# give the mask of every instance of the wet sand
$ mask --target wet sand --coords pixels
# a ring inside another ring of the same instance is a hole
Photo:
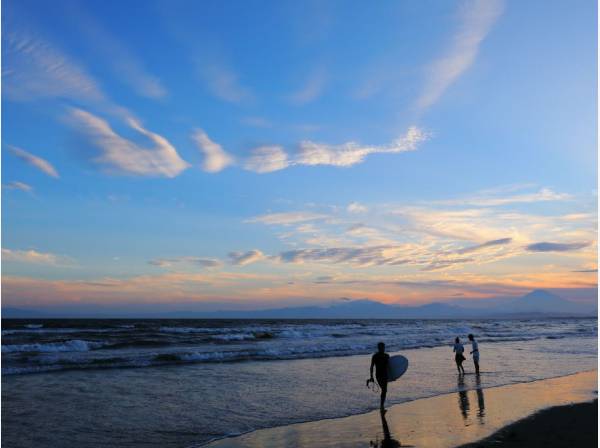
[[[390,407],[384,417],[378,411],[342,418],[303,423],[257,431],[237,437],[220,440],[207,445],[214,448],[261,447],[269,446],[286,447],[390,447],[404,446],[449,448],[476,442],[487,438],[508,425],[549,407],[589,402],[597,398],[597,370],[558,378],[485,389],[485,374],[476,383],[478,389],[466,391],[457,377],[457,392],[430,398],[417,400]],[[597,425],[588,418],[589,432],[596,433]],[[544,426],[539,424],[530,434],[543,430]],[[573,446],[565,439],[560,446]],[[403,387],[401,381],[392,387]],[[377,401],[374,395],[374,408]],[[560,415],[552,417],[560,419]]]
[[[465,445],[459,448],[542,448],[576,447],[581,448],[589,447],[594,448],[598,446],[597,424],[598,420],[598,404],[596,399],[593,403],[584,403],[555,407],[541,411],[525,419],[521,420],[502,429],[485,440]]]

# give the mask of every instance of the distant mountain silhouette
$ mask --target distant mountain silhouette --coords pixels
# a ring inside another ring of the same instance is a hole
[[[450,303],[433,303],[417,306],[408,306],[387,304],[367,299],[352,300],[344,298],[333,304],[321,306],[290,307],[248,311],[247,310],[199,311],[184,310],[161,312],[137,312],[133,310],[111,313],[106,310],[92,314],[74,310],[68,314],[63,313],[59,314],[48,309],[41,311],[12,308],[2,308],[2,318],[92,317],[189,318],[240,318],[247,319],[256,318],[277,319],[281,318],[294,319],[409,319],[454,319],[510,317],[590,316],[597,316],[597,308],[592,305],[578,303],[566,300],[545,290],[535,290],[519,298],[483,299],[477,300],[477,306],[472,307]],[[481,307],[484,300],[490,300],[490,307]]]
[[[39,318],[48,317],[47,313],[41,312],[37,310],[25,309],[9,307],[2,307],[2,318]]]

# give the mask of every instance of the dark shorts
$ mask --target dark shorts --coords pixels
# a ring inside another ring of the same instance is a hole
[[[466,358],[461,354],[457,353],[455,356],[455,361],[458,363],[462,363]]]
[[[380,387],[382,390],[386,390],[387,389],[388,379],[387,377],[380,376],[376,376],[377,382]]]

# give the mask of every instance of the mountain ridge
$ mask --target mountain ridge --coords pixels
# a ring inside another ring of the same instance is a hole
[[[321,306],[316,305],[265,309],[261,310],[231,310],[201,311],[179,310],[163,312],[141,313],[126,312],[100,313],[64,313],[60,315],[47,310],[41,311],[37,310],[13,308],[2,308],[2,318],[48,318],[59,317],[81,318],[85,317],[108,318],[182,318],[229,319],[233,318],[246,319],[362,319],[454,319],[481,318],[542,317],[588,317],[597,316],[597,309],[592,305],[583,304],[567,300],[547,291],[538,289],[518,298],[507,298],[487,308],[467,306],[444,302],[436,302],[415,306],[395,304],[387,304],[369,299],[356,299],[340,298],[338,302]]]

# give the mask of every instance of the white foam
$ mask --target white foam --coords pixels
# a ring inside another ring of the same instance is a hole
[[[81,352],[99,348],[107,344],[105,343],[92,341],[76,340],[71,340],[58,343],[40,343],[30,344],[8,345],[2,345],[2,352],[8,353],[23,352]]]

